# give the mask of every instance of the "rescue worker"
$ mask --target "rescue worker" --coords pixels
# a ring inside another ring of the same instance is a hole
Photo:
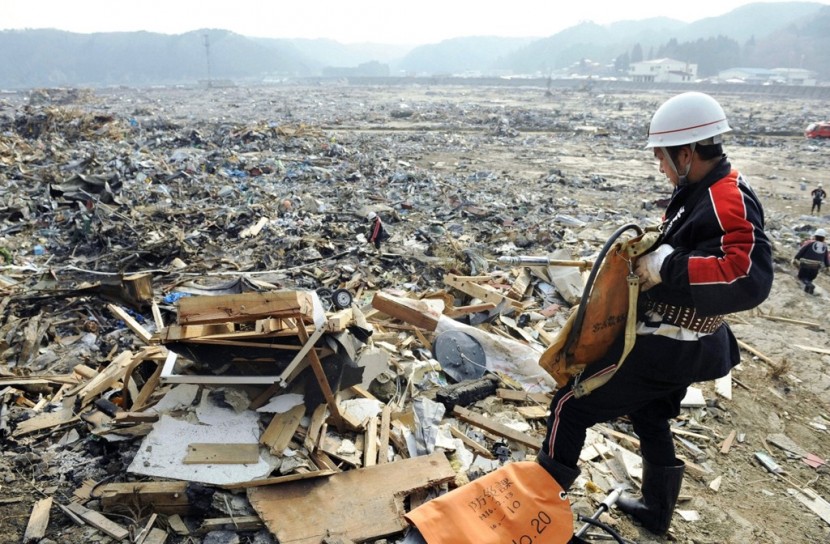
[[[822,183],[819,182],[816,188],[811,192],[812,200],[811,215],[815,212],[818,214],[820,214],[821,205],[823,200],[827,196],[826,192],[822,189]]]
[[[674,189],[663,219],[661,238],[656,249],[638,259],[635,271],[640,281],[635,342],[632,351],[608,382],[587,396],[574,396],[576,381],[613,371],[622,353],[623,338],[618,339],[607,354],[559,389],[552,400],[546,436],[537,460],[566,491],[579,475],[578,460],[589,427],[627,414],[639,439],[643,466],[641,497],[622,496],[616,506],[655,534],[667,533],[680,490],[685,466],[676,456],[669,421],[680,413],[680,404],[690,384],[720,378],[741,361],[737,342],[723,315],[755,307],[768,297],[773,279],[771,245],[765,233],[762,204],[741,174],[731,166],[722,148],[722,135],[731,130],[723,109],[715,99],[701,92],[688,92],[670,98],[657,109],[651,120],[647,144]]]
[[[388,239],[390,236],[386,231],[378,214],[371,210],[367,215],[367,219],[371,222],[369,233],[368,241],[374,244],[375,248],[380,251],[382,242]]]
[[[792,261],[793,264],[798,266],[798,278],[804,285],[804,290],[809,294],[813,294],[815,287],[813,281],[817,276],[820,269],[830,267],[830,255],[827,244],[825,242],[826,233],[825,229],[819,228],[815,232],[812,240],[809,240],[802,244]]]

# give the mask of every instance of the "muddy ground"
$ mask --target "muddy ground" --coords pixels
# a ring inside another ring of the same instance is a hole
[[[292,87],[156,90],[99,92],[77,107],[149,125],[150,120],[169,122],[175,128],[292,122],[323,131],[296,153],[319,154],[324,144],[341,147],[362,176],[349,176],[348,167],[326,182],[326,198],[344,222],[357,222],[356,209],[369,203],[386,208],[395,218],[390,249],[412,264],[410,276],[375,264],[366,266],[376,286],[401,286],[414,281],[427,288],[435,276],[418,273],[428,261],[432,270],[465,263],[434,261],[442,248],[433,246],[431,259],[418,258],[419,247],[404,244],[419,229],[461,223],[454,240],[491,260],[503,253],[545,254],[569,241],[573,229],[562,217],[576,217],[588,227],[606,233],[631,220],[644,224],[658,221],[662,209],[654,203],[669,196],[669,187],[648,151],[643,149],[648,118],[668,93],[605,93],[519,88],[508,89],[437,87],[363,88],[332,86],[307,88]],[[807,141],[801,133],[806,125],[826,112],[825,102],[747,94],[718,96],[735,130],[724,145],[734,165],[745,174],[765,205],[769,236],[775,245],[776,277],[770,298],[755,310],[728,317],[736,336],[765,357],[742,352],[743,364],[734,372],[733,399],[717,398],[710,383],[702,386],[711,406],[696,414],[698,430],[713,437],[698,462],[712,468],[710,475],[685,477],[680,509],[698,511],[700,520],[686,521],[675,515],[670,536],[663,539],[649,535],[623,516],[613,515],[623,536],[635,542],[732,543],[817,543],[830,541],[830,526],[790,495],[787,489],[808,487],[830,500],[830,468],[815,469],[766,441],[768,435],[784,434],[807,452],[830,459],[830,340],[826,331],[830,276],[820,275],[814,296],[802,292],[789,262],[802,240],[819,227],[830,227],[830,215],[810,215],[809,191],[818,180],[830,185],[830,142]],[[33,502],[49,492],[72,494],[65,482],[49,482],[36,467],[16,465],[0,488],[0,542],[19,542]],[[67,522],[54,508],[48,536],[55,542],[76,542],[81,532],[65,529]],[[774,477],[755,458],[755,452],[771,453],[786,472]],[[317,185],[293,185],[274,198],[320,190]],[[740,438],[728,454],[720,454],[720,444],[734,429]],[[20,97],[4,97],[4,112],[18,111]],[[448,214],[461,199],[471,211],[461,216]],[[718,492],[708,487],[717,476],[722,478]],[[39,440],[32,448],[48,448],[48,438]],[[589,255],[592,244],[582,241],[579,249]]]

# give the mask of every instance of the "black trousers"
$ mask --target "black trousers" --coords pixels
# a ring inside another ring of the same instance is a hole
[[[669,421],[679,414],[681,402],[690,383],[720,378],[740,361],[737,343],[727,325],[723,325],[714,333],[693,341],[683,341],[663,336],[647,335],[638,336],[632,352],[610,381],[586,397],[575,398],[572,389],[573,381],[556,392],[552,401],[546,436],[542,449],[545,454],[568,467],[575,467],[584,444],[587,429],[595,424],[628,415],[640,440],[642,457],[653,465],[670,466],[675,464],[675,451]],[[617,362],[622,347],[619,341],[602,360],[587,367],[583,374],[586,378]]]

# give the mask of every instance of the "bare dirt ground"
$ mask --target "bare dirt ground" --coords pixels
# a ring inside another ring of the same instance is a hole
[[[460,198],[490,213],[485,221],[469,215],[457,240],[493,258],[505,244],[517,244],[525,254],[546,253],[570,240],[570,228],[556,217],[576,217],[603,234],[627,222],[654,223],[662,212],[653,202],[669,196],[669,188],[644,145],[648,118],[669,93],[599,93],[521,88],[502,89],[449,87],[358,88],[334,86],[309,88],[261,88],[101,93],[93,105],[96,110],[130,118],[139,110],[183,124],[265,122],[289,119],[322,129],[328,140],[363,154],[364,165],[379,151],[387,172],[408,172],[410,181],[396,187],[389,176],[340,183],[341,207],[349,206],[348,195],[361,194],[394,210],[401,199],[410,201],[409,211],[393,227],[399,241],[426,225],[447,225],[445,210]],[[800,134],[808,122],[826,113],[826,102],[747,94],[718,96],[735,130],[724,146],[734,165],[746,175],[765,206],[769,235],[775,246],[776,276],[770,298],[756,310],[728,317],[737,338],[764,356],[743,352],[743,362],[734,374],[733,399],[718,398],[710,384],[702,385],[710,406],[693,414],[698,426],[689,429],[711,436],[700,462],[712,471],[704,476],[686,475],[679,509],[697,511],[700,519],[688,522],[675,515],[670,536],[660,539],[638,528],[625,515],[612,515],[624,537],[637,542],[813,544],[830,541],[830,527],[791,495],[787,489],[808,488],[830,500],[830,468],[813,468],[766,441],[768,435],[784,434],[804,450],[823,459],[830,459],[830,338],[827,334],[827,310],[830,299],[830,276],[820,275],[814,296],[801,291],[790,262],[801,241],[819,227],[830,227],[830,215],[811,216],[809,191],[818,180],[830,185],[830,142],[807,141]],[[0,501],[23,495],[32,499],[0,505],[0,542],[19,542],[32,504],[51,483],[27,478],[27,469],[18,467],[14,483],[0,483]],[[772,454],[785,472],[772,476],[755,458],[756,451]],[[733,430],[739,437],[728,454],[720,454],[720,445]],[[386,278],[390,284],[412,281],[412,277]],[[709,485],[719,476],[722,483],[716,492]],[[54,536],[54,542],[77,542]]]

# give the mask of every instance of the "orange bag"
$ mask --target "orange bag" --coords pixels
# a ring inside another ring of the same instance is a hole
[[[605,356],[616,339],[622,334],[626,333],[626,344],[618,366],[622,363],[633,345],[636,319],[636,303],[639,290],[639,281],[632,271],[636,258],[645,253],[655,245],[659,237],[659,232],[644,232],[634,225],[627,225],[616,231],[606,243],[587,281],[577,311],[573,312],[554,340],[541,357],[539,363],[556,381],[560,387],[564,386],[572,376],[580,374],[585,367]],[[581,388],[575,387],[575,396],[584,396],[607,381],[614,374],[605,374],[605,381],[583,382]],[[638,233],[637,237],[622,241],[617,241],[621,234],[627,229],[635,229]]]
[[[573,519],[567,495],[545,469],[535,462],[523,461],[508,464],[482,477],[422,505],[405,515],[406,520],[417,527],[427,544],[565,544],[573,537]]]

